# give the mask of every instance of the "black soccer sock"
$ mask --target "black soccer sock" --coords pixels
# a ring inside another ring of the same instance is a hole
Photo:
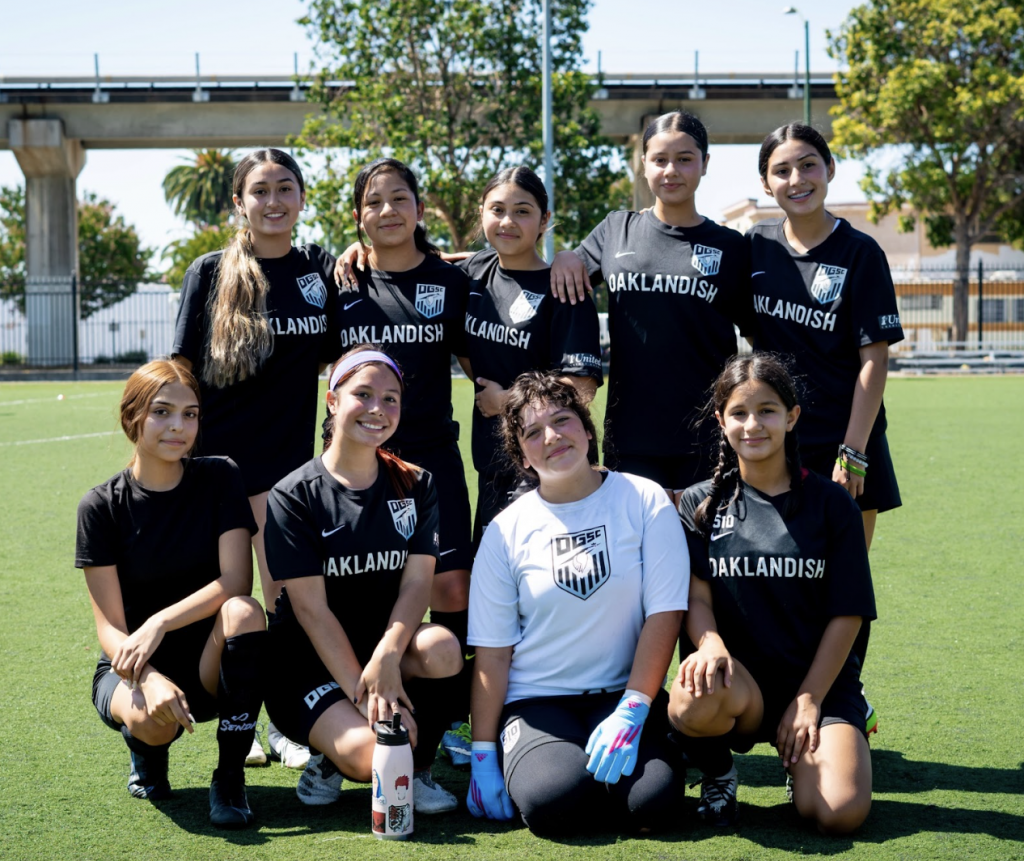
[[[256,631],[226,638],[221,660],[217,699],[219,719],[217,734],[219,750],[218,769],[227,772],[241,772],[252,744],[263,699],[261,672],[267,637],[266,631]]]
[[[120,728],[122,736],[129,750],[138,757],[141,757],[147,767],[158,771],[166,775],[169,748],[173,741],[162,745],[150,745],[134,737],[129,730],[127,726],[122,724]],[[175,741],[184,730],[179,726]]]
[[[454,612],[440,612],[432,609],[430,613],[431,622],[448,628],[458,639],[464,662],[463,668],[458,675],[448,680],[446,704],[443,710],[448,718],[447,723],[466,722],[469,715],[472,672],[474,649],[466,644],[468,632],[468,609]]]
[[[704,737],[698,738],[687,736],[677,731],[671,736],[684,752],[687,758],[689,766],[699,770],[708,777],[721,777],[730,771],[733,767],[733,756],[725,737]]]
[[[403,686],[409,698],[416,707],[414,716],[418,732],[417,745],[413,752],[414,770],[418,771],[430,768],[434,760],[441,738],[451,722],[451,702],[454,685],[460,677],[457,675],[449,678],[439,679],[426,679],[420,678],[403,680]]]

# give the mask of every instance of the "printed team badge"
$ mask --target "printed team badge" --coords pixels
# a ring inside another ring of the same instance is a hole
[[[411,499],[404,499],[400,500],[389,500],[388,505],[395,527],[399,534],[408,539],[412,536],[417,522],[415,501]]]
[[[722,258],[722,250],[711,247],[698,244],[693,246],[693,255],[691,261],[691,266],[707,278],[718,274]]]
[[[327,298],[327,290],[323,282],[319,273],[312,273],[297,278],[297,283],[304,298],[308,303],[322,309],[324,308]]]
[[[524,322],[534,317],[545,295],[522,290],[519,297],[513,302],[509,309],[509,314],[510,318],[513,323],[519,323]]]
[[[444,307],[445,289],[444,285],[417,284],[416,288],[415,305],[416,310],[423,316],[429,319],[437,316],[442,312]]]
[[[500,738],[504,756],[508,756],[514,749],[520,738],[520,720],[516,719],[501,731]]]
[[[838,298],[841,294],[848,270],[840,267],[821,264],[811,286],[811,293],[820,304],[829,304]]]
[[[585,601],[610,578],[610,561],[605,526],[600,526],[573,533],[554,536],[552,540],[552,569],[555,582],[563,590]]]

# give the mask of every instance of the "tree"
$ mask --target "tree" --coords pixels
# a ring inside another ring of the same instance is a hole
[[[230,150],[207,149],[194,151],[194,158],[171,169],[164,178],[163,185],[165,199],[176,214],[200,227],[222,222],[233,208],[232,193],[232,181],[236,166]]]
[[[109,306],[134,293],[139,282],[148,278],[147,262],[154,250],[142,246],[135,228],[125,223],[109,201],[87,192],[78,203],[79,289],[81,318],[85,319],[98,310]],[[25,246],[25,193],[21,187],[1,187],[0,192],[0,296],[16,299],[23,312],[26,273],[24,252]]]
[[[872,200],[872,218],[896,211],[903,231],[913,228],[916,216],[904,213],[904,205],[923,218],[929,240],[936,246],[955,245],[957,274],[954,289],[954,340],[966,341],[968,328],[968,279],[971,247],[988,233],[1012,231],[1012,213],[1024,211],[1024,167],[1019,154],[1024,148],[1024,2],[1020,0],[876,0],[854,9],[836,34],[828,33],[830,55],[849,66],[835,76],[840,105],[833,109],[836,151],[844,155],[869,157],[869,167],[862,186]]]
[[[221,223],[196,228],[190,236],[170,243],[162,252],[162,259],[170,262],[170,266],[163,276],[163,280],[175,289],[180,289],[187,269],[195,259],[205,254],[225,248],[234,234],[234,230],[226,220]]]
[[[311,0],[307,16],[301,19],[317,42],[322,68],[316,76],[310,97],[324,106],[325,116],[308,118],[296,143],[307,151],[326,154],[326,165],[306,196],[314,211],[311,221],[323,232],[327,246],[337,249],[353,236],[351,184],[355,171],[366,161],[386,153],[410,165],[420,178],[432,233],[454,250],[468,247],[478,221],[479,194],[489,178],[501,168],[524,163],[539,169],[542,154],[541,109],[542,8],[540,0],[408,0]],[[588,0],[563,0],[552,5],[553,114],[555,125],[557,235],[563,243],[576,244],[608,211],[609,188],[620,175],[616,149],[600,135],[598,117],[587,105],[594,83],[579,70]]]

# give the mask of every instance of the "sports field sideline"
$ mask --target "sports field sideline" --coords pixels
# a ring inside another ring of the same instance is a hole
[[[695,821],[696,787],[676,820],[655,838],[634,838],[605,832],[596,820],[589,838],[556,843],[535,838],[522,826],[478,822],[465,812],[417,821],[414,843],[382,844],[369,835],[369,787],[346,784],[341,803],[323,808],[304,807],[293,794],[298,773],[277,766],[248,770],[249,797],[259,828],[225,834],[208,825],[207,791],[216,753],[212,723],[172,747],[170,776],[176,798],[159,806],[131,798],[125,789],[128,759],[122,740],[98,720],[88,695],[98,647],[83,578],[73,566],[76,505],[83,493],[124,466],[130,452],[115,419],[120,383],[0,384],[0,723],[0,859],[450,859],[652,859],[678,861],[815,857],[874,859],[1024,859],[1024,456],[1024,378],[890,378],[886,393],[890,439],[905,506],[879,518],[871,559],[879,613],[864,674],[870,699],[881,714],[881,734],[872,737],[875,802],[865,826],[852,838],[821,838],[801,824],[785,796],[782,770],[768,745],[738,758],[740,825],[735,832],[717,833]],[[454,386],[472,496],[476,477],[468,462],[470,382],[457,379]],[[469,777],[439,762],[434,775],[463,799]]]

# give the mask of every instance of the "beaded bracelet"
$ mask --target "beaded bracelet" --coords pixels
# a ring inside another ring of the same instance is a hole
[[[835,463],[841,466],[842,469],[852,474],[862,477],[866,477],[866,464],[864,469],[853,465],[853,464],[841,458],[837,458]]]

